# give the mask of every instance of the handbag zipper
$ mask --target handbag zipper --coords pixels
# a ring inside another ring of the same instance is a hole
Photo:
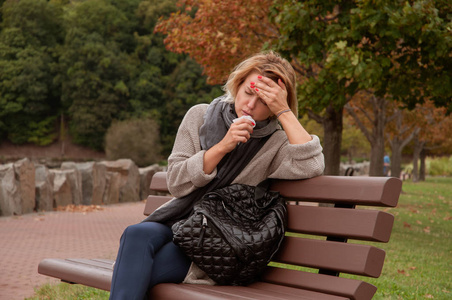
[[[198,242],[197,246],[200,247],[202,243],[204,236],[207,225],[208,225],[206,216],[203,213],[202,215],[202,228],[199,241]]]

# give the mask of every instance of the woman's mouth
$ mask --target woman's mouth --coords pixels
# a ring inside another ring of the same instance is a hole
[[[249,116],[252,117],[252,115],[251,114],[247,112],[242,110],[242,114],[245,116]]]

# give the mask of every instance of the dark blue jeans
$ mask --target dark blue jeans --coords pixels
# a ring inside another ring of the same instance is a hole
[[[145,299],[146,293],[148,289],[159,283],[179,283],[183,281],[187,273],[191,263],[190,259],[183,253],[181,249],[172,242],[173,235],[171,229],[163,224],[152,222],[145,222],[127,227],[120,240],[120,245],[113,273],[110,298],[111,300],[124,299],[133,299],[140,300]]]

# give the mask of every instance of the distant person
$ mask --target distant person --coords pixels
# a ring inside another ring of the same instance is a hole
[[[384,176],[388,176],[389,175],[390,165],[390,159],[389,155],[386,154],[384,157],[384,163],[383,172]]]

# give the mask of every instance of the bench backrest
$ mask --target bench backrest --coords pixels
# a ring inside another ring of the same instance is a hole
[[[384,177],[318,176],[314,178],[294,181],[274,180],[270,189],[278,191],[288,200],[288,232],[283,244],[270,265],[267,272],[262,276],[262,281],[294,287],[307,289],[357,299],[370,299],[376,291],[376,287],[363,281],[338,277],[341,273],[346,273],[379,278],[384,263],[385,251],[375,246],[358,243],[350,243],[348,239],[375,242],[389,242],[394,219],[392,214],[370,207],[396,207],[400,193],[402,184],[400,179]],[[151,184],[151,190],[168,194],[165,171],[154,174]],[[151,195],[148,199],[144,213],[148,215],[162,204],[169,200],[172,196],[159,196]],[[316,206],[302,205],[304,202],[327,203],[334,204]],[[358,209],[358,205],[366,207]]]

